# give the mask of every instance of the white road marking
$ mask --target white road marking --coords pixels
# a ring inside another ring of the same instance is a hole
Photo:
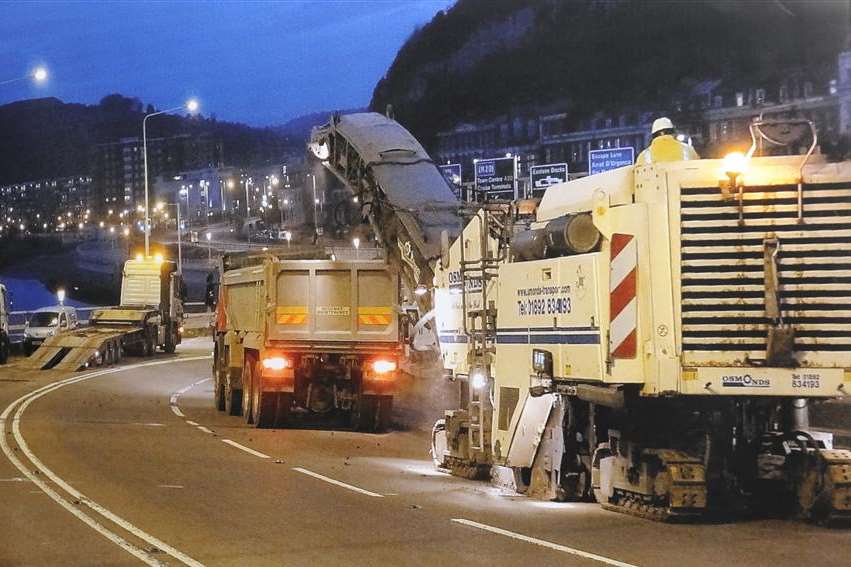
[[[191,420],[186,420],[186,423],[192,426],[196,426],[200,425],[198,423]]]
[[[176,405],[170,405],[170,408],[173,413],[179,417],[186,417]]]
[[[373,497],[382,498],[385,496],[384,495],[369,491],[328,477],[300,467],[294,467],[293,470],[334,485],[362,494]]]
[[[0,417],[0,448],[13,465],[28,479],[34,483],[44,493],[87,525],[135,557],[147,564],[158,567],[165,565],[147,551],[129,542],[113,531],[105,527],[91,516],[82,511],[82,507],[87,507],[142,540],[190,567],[204,567],[201,563],[149,534],[86,497],[58,476],[41,462],[30,449],[21,433],[20,424],[24,412],[31,403],[45,395],[66,386],[108,374],[157,365],[209,359],[208,355],[172,360],[144,363],[104,370],[69,378],[48,384],[20,397],[6,407]],[[21,453],[27,457],[40,475],[36,476],[12,451],[6,439],[5,428],[10,415],[14,410],[16,415],[11,419],[12,433]],[[68,500],[39,477],[44,476],[72,497],[73,502]]]
[[[524,535],[488,525],[461,518],[457,518],[450,521],[476,528],[518,540],[587,559],[600,562],[617,567],[636,567],[635,565],[623,562],[562,545]]]
[[[0,482],[29,482],[29,479],[22,477],[11,477],[13,478],[0,479]]]
[[[205,433],[211,434],[215,433],[213,431],[204,426],[198,425],[197,428],[201,431]]]
[[[157,486],[160,488],[173,489],[182,489],[185,487],[182,485],[178,485],[162,484]]]
[[[257,457],[265,459],[270,459],[270,456],[250,448],[229,439],[222,439],[222,442],[229,445],[242,450]]]

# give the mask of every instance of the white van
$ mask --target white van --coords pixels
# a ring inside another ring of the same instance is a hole
[[[33,312],[26,323],[24,333],[24,353],[28,356],[37,349],[46,338],[78,327],[78,316],[75,308],[67,306],[58,305],[54,306],[41,308]]]

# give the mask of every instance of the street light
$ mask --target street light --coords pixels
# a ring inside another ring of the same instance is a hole
[[[180,206],[179,197],[175,203],[158,203],[157,208],[161,209],[169,207],[176,207],[176,219],[178,254],[177,272],[182,275],[182,248],[181,229]]]
[[[150,250],[150,223],[149,200],[148,166],[146,124],[148,119],[155,116],[172,112],[184,109],[191,113],[197,112],[199,105],[198,100],[190,99],[184,105],[165,110],[147,114],[143,119],[143,147],[144,169],[145,203],[144,211],[145,217],[145,221],[144,225],[145,231],[145,257],[149,256]]]
[[[0,81],[0,85],[2,85],[20,81],[30,79],[34,81],[35,83],[40,84],[46,81],[48,77],[47,69],[43,66],[35,67],[30,73],[21,77]]]

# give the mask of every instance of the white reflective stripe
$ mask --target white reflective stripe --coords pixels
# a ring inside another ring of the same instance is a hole
[[[637,299],[633,298],[623,309],[611,323],[611,349],[616,350],[632,331],[636,329],[637,323]]]
[[[636,240],[633,236],[629,242],[618,254],[611,262],[610,291],[614,291],[617,287],[626,277],[630,273],[635,269],[637,263],[636,250]]]

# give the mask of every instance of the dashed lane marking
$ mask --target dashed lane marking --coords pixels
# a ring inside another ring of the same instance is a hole
[[[638,567],[634,565],[559,544],[527,536],[492,526],[460,518],[450,520],[453,522],[479,529],[514,539],[572,555],[618,567]]]
[[[209,434],[214,434],[214,432],[208,428],[204,426],[198,425],[197,428],[198,429],[203,432]]]
[[[45,395],[66,386],[108,374],[158,365],[201,360],[207,360],[209,356],[200,356],[138,364],[94,372],[57,381],[39,388],[20,397],[7,406],[0,416],[0,448],[9,460],[25,477],[36,485],[41,491],[84,523],[115,544],[148,565],[159,567],[166,565],[150,552],[135,545],[82,510],[87,509],[93,511],[129,533],[180,562],[191,567],[204,567],[201,563],[144,531],[85,496],[70,485],[43,464],[29,448],[22,434],[20,425],[24,412],[31,403]],[[6,422],[11,422],[12,434],[18,446],[19,451],[31,462],[32,467],[25,465],[15,454],[8,444],[6,437]],[[57,486],[56,490],[49,486],[42,476]],[[63,490],[72,499],[70,500],[58,491]],[[8,418],[14,410],[14,418]]]
[[[245,452],[253,455],[260,458],[265,459],[270,459],[270,456],[240,444],[236,442],[229,439],[222,439],[222,442],[236,448],[240,449]]]
[[[188,420],[185,420],[187,424],[191,425],[192,426],[196,426],[196,428],[199,424],[197,422],[190,420],[186,419]]]
[[[353,485],[345,483],[300,467],[294,467],[293,470],[323,481],[349,490],[358,493],[373,497],[382,498],[385,496],[384,495],[369,491]]]

